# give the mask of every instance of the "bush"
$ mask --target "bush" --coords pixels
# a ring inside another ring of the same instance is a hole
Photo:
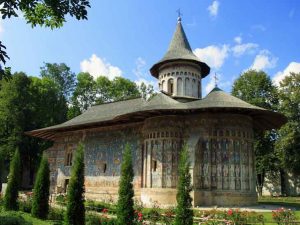
[[[31,213],[32,205],[32,200],[33,199],[29,198],[25,201],[19,201],[19,210],[23,212],[30,213]]]
[[[105,215],[100,216],[95,214],[87,214],[86,217],[86,223],[84,224],[89,225],[117,225],[117,220],[114,218],[109,218]]]
[[[132,161],[131,150],[129,146],[129,144],[126,144],[121,167],[121,173],[119,185],[117,208],[117,216],[118,224],[123,225],[129,225],[133,224],[134,218],[134,207],[133,209],[134,204],[133,199],[134,195],[133,184],[132,185],[134,175]]]
[[[17,200],[18,198],[18,194],[21,177],[21,167],[20,154],[18,150],[16,150],[12,159],[10,163],[10,168],[8,178],[7,188],[6,189],[4,199],[4,206],[5,210],[18,210],[18,204]]]
[[[294,223],[296,219],[295,214],[291,209],[280,208],[272,212],[272,217],[275,222],[279,225],[283,225],[287,224]]]
[[[64,215],[65,211],[62,209],[61,209],[50,207],[48,215],[48,218],[49,220],[62,221],[64,220]]]
[[[177,197],[176,195],[177,203],[175,221],[175,225],[181,225],[183,224],[188,225],[192,225],[193,223],[193,212],[191,208],[192,206],[192,199],[190,195],[190,193],[192,190],[191,180],[191,176],[189,171],[190,167],[188,154],[187,150],[187,146],[185,145],[182,150],[180,154],[179,166],[178,171],[179,175],[177,187]]]
[[[16,212],[5,212],[0,214],[0,225],[32,225],[32,223],[26,221]]]
[[[33,193],[32,208],[31,212],[32,216],[42,219],[48,218],[47,217],[47,216],[49,209],[49,198],[50,178],[50,173],[49,166],[47,158],[43,156],[38,170],[37,175],[34,186]]]
[[[71,170],[71,176],[69,185],[67,193],[67,208],[65,218],[65,224],[68,225],[84,225],[85,221],[85,217],[84,194],[85,191],[84,186],[84,149],[82,144],[80,142],[77,149],[75,154],[74,163]]]
[[[86,210],[90,210],[98,212],[102,212],[104,208],[105,209],[108,209],[108,212],[111,214],[116,214],[116,205],[103,202],[99,202],[90,200],[86,200],[85,204],[86,208]]]
[[[61,195],[57,195],[55,199],[56,204],[64,206],[66,205],[66,198],[67,200],[66,195],[59,194]]]

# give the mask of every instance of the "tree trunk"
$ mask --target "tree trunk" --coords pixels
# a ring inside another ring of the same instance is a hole
[[[257,189],[259,197],[263,196],[262,195],[264,180],[265,176],[265,172],[263,169],[262,173],[257,174],[257,180],[256,185],[257,183]]]

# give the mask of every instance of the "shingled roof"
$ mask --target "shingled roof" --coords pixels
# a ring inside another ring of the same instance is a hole
[[[253,118],[254,123],[254,127],[262,130],[269,129],[278,128],[286,122],[286,118],[282,114],[264,109],[250,104],[237,98],[232,96],[218,88],[214,88],[204,99],[184,103],[176,100],[163,93],[159,93],[149,101],[140,98],[93,106],[82,114],[64,123],[57,125],[33,131],[27,132],[28,135],[48,139],[52,139],[57,134],[62,131],[67,131],[83,129],[93,127],[99,127],[117,124],[124,124],[132,122],[142,121],[147,118],[159,115],[170,115],[179,114],[184,115],[204,112],[217,113],[229,113],[249,115]]]
[[[206,77],[209,73],[210,69],[207,64],[201,62],[199,58],[194,54],[191,48],[183,28],[181,23],[181,19],[179,18],[176,28],[176,29],[170,44],[168,50],[162,59],[155,64],[154,64],[150,70],[151,74],[155,77],[157,78],[158,76],[158,71],[160,66],[165,63],[169,62],[182,61],[182,60],[194,62],[195,63],[201,67],[201,72],[202,78]]]

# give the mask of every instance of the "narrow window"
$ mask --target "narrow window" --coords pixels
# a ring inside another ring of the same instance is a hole
[[[171,94],[172,95],[174,91],[174,83],[172,78],[168,80],[168,90],[169,94]]]
[[[102,168],[103,173],[106,173],[107,168],[107,164],[105,162],[103,165],[103,170]]]
[[[152,166],[153,172],[156,172],[157,170],[157,161],[155,160],[152,161]]]

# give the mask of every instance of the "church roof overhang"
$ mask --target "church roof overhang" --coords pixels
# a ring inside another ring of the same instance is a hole
[[[54,140],[61,132],[72,131],[101,127],[112,126],[141,122],[148,118],[157,116],[170,115],[193,115],[201,113],[207,113],[214,114],[223,113],[249,115],[253,120],[254,128],[261,130],[267,130],[279,128],[287,121],[285,116],[277,112],[275,112],[251,105],[222,91],[214,91],[201,100],[183,103],[175,100],[168,96],[162,93],[158,94],[152,99],[149,102],[142,99],[136,99],[100,105],[92,107],[81,115],[73,119],[61,124],[27,132],[25,133],[28,135],[45,139]]]
[[[205,63],[200,61],[200,60],[192,58],[191,59],[184,57],[175,57],[173,58],[164,58],[155,64],[150,68],[150,72],[153,77],[158,78],[159,72],[159,68],[163,65],[172,62],[176,62],[189,61],[196,64],[197,65],[201,68],[201,74],[202,78],[205,78],[210,72],[210,67]]]

